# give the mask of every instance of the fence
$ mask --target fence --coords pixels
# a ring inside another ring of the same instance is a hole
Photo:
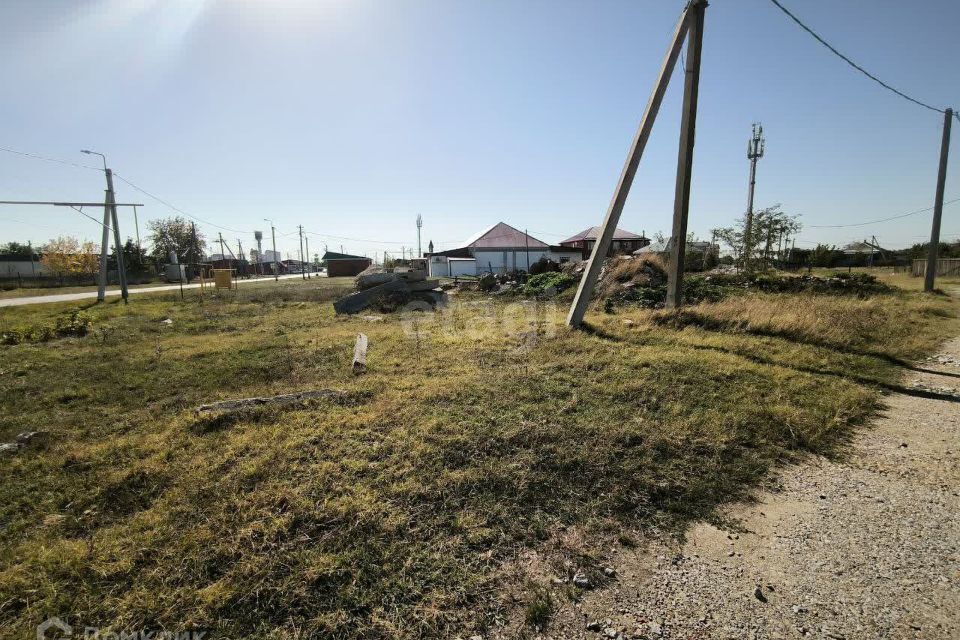
[[[960,276],[960,258],[940,258],[937,263],[936,277],[947,276]],[[916,277],[922,277],[926,275],[926,269],[927,261],[922,259],[914,259],[912,265],[912,275]]]
[[[44,275],[29,277],[18,274],[14,276],[8,276],[0,277],[0,290],[8,290],[20,288],[52,288],[78,286],[97,286],[97,274],[64,274]],[[155,276],[148,274],[127,274],[128,284],[145,284],[153,281]],[[108,284],[119,284],[118,274],[115,270],[108,273]]]

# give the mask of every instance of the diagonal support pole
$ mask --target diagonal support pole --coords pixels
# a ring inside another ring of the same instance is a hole
[[[649,138],[689,26],[688,19],[693,4],[699,5],[700,0],[694,0],[684,10],[676,26],[670,46],[664,59],[655,85],[636,133],[618,183],[604,219],[601,231],[593,248],[587,267],[581,280],[567,318],[567,325],[578,328],[582,323],[585,313],[609,249],[641,158]]]
[[[700,69],[705,9],[708,3],[704,2],[695,2],[688,13],[689,26],[687,35],[688,46],[678,158],[670,263],[668,270],[668,282],[665,307],[676,308],[682,304],[683,292],[683,277],[685,262],[685,254],[695,137]]]

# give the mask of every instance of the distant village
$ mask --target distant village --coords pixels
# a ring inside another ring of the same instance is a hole
[[[205,254],[201,251],[196,259],[178,258],[173,251],[167,261],[149,258],[130,241],[124,249],[125,261],[132,282],[147,282],[158,279],[174,282],[182,278],[190,280],[212,269],[231,269],[239,277],[273,276],[286,274],[311,273],[332,277],[355,276],[374,264],[397,264],[420,258],[430,277],[473,277],[488,273],[529,272],[537,262],[548,261],[562,265],[589,259],[601,227],[589,227],[553,245],[503,221],[480,231],[457,248],[435,251],[431,240],[420,257],[411,251],[400,258],[383,253],[380,261],[365,255],[328,251],[305,260],[282,256],[281,251],[252,249],[247,257],[220,244],[226,251]],[[18,286],[27,281],[45,281],[48,287],[92,283],[98,259],[96,250],[75,249],[73,255],[54,261],[43,250],[16,243],[0,246],[0,287]],[[838,248],[822,244],[815,249],[779,248],[772,259],[782,268],[858,266],[907,265],[916,252],[911,250],[890,251],[873,242],[865,240]],[[671,249],[669,239],[648,237],[644,234],[617,227],[607,256],[653,254],[668,255]],[[734,262],[718,243],[689,238],[686,247],[688,270],[700,270]],[[108,277],[116,281],[115,259]],[[948,247],[945,256],[952,254]]]

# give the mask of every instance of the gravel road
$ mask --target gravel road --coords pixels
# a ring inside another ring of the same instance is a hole
[[[887,409],[874,425],[856,434],[850,454],[841,462],[819,458],[780,471],[776,489],[761,493],[755,503],[734,505],[726,512],[737,525],[726,531],[704,523],[693,528],[682,547],[657,543],[640,550],[617,551],[612,564],[618,574],[612,586],[588,593],[578,605],[564,605],[542,638],[803,638],[868,639],[887,638],[960,639],[960,464],[960,402],[895,394],[885,397]],[[958,337],[944,346],[942,353],[919,366],[941,374],[910,371],[905,383],[946,391],[960,389],[960,341]]]

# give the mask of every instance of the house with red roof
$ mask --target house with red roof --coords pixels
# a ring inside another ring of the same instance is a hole
[[[517,271],[529,271],[529,267],[543,257],[559,263],[582,261],[582,253],[579,249],[561,246],[552,246],[503,222],[500,222],[469,239],[460,248],[428,254],[430,272],[430,276],[476,275],[487,272],[498,273]]]
[[[623,254],[628,255],[650,244],[650,239],[641,234],[637,234],[617,228],[614,233],[608,257]],[[583,231],[561,242],[561,246],[581,250],[584,259],[589,259],[602,227],[594,226]]]

